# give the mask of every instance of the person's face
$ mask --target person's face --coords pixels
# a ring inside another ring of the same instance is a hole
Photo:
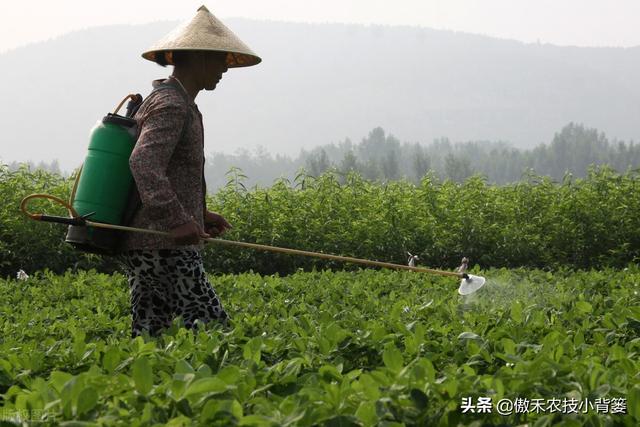
[[[227,53],[218,52],[202,52],[200,60],[201,66],[201,76],[204,90],[214,90],[222,77],[222,74],[226,72],[228,68],[226,62]]]

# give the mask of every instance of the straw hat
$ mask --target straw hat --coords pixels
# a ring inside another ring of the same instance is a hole
[[[156,62],[157,55],[164,55],[168,64],[173,64],[172,52],[179,50],[197,50],[227,52],[227,64],[228,68],[251,66],[260,63],[261,59],[230,30],[210,12],[204,5],[198,9],[196,16],[189,22],[182,24],[159,41],[147,51],[142,54],[143,58]]]

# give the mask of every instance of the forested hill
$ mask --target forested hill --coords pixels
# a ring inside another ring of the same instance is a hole
[[[260,145],[268,152],[297,156],[301,150],[349,139],[357,141],[378,126],[402,141],[429,143],[439,138],[457,141],[505,141],[523,149],[550,142],[556,132],[571,121],[601,130],[611,139],[630,140],[640,135],[640,86],[636,84],[640,69],[640,48],[577,48],[523,43],[480,36],[421,28],[327,24],[304,24],[228,19],[229,26],[265,60],[259,66],[227,72],[215,93],[204,93],[196,99],[205,117],[206,151],[232,153],[239,148],[251,150]],[[112,26],[89,29],[1,54],[0,125],[3,130],[0,159],[6,163],[16,160],[58,160],[65,171],[77,166],[84,157],[89,129],[128,92],[149,92],[151,79],[165,76],[171,71],[142,60],[139,54],[175,25],[174,21],[136,26]]]

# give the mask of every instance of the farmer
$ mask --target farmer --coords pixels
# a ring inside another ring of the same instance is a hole
[[[173,73],[169,78],[153,81],[154,89],[139,108],[134,117],[138,124],[138,138],[129,163],[142,203],[129,224],[134,227],[147,228],[169,232],[171,238],[150,234],[128,233],[123,242],[122,258],[130,289],[133,338],[145,331],[152,335],[169,326],[175,316],[181,316],[187,328],[192,328],[197,320],[204,323],[214,320],[226,323],[227,316],[215,291],[207,279],[200,252],[203,246],[201,239],[222,234],[231,226],[221,215],[208,211],[205,202],[203,126],[201,113],[194,101],[201,89],[214,90],[227,68],[255,65],[262,61],[226,27],[202,5],[191,21],[175,29],[142,56],[163,66],[174,65]]]

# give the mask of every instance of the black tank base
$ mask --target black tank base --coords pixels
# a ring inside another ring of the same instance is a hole
[[[118,230],[113,230],[98,228],[87,226],[78,226],[70,225],[64,242],[71,244],[76,249],[84,252],[102,255],[114,255],[118,252],[121,234]]]

